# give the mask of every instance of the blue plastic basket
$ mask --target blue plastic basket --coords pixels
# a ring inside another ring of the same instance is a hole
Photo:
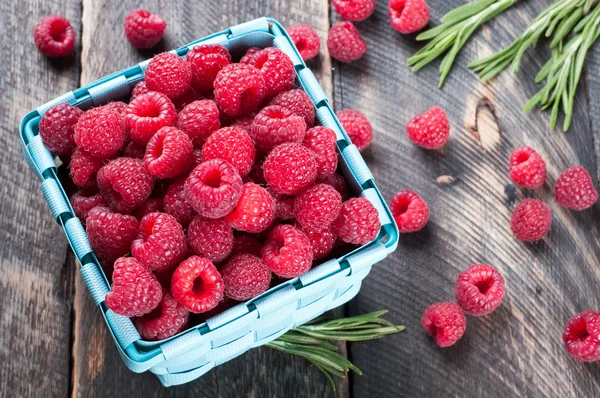
[[[88,85],[63,95],[39,107],[25,116],[20,125],[21,142],[27,163],[41,181],[41,188],[53,216],[61,226],[81,266],[80,272],[95,302],[100,309],[123,361],[134,372],[150,371],[156,374],[164,386],[178,385],[196,379],[216,366],[240,355],[249,349],[265,344],[288,331],[353,298],[359,291],[362,280],[370,271],[373,264],[383,259],[397,247],[398,231],[390,211],[375,184],[371,173],[356,147],[351,142],[335,115],[326,96],[311,71],[306,67],[293,43],[284,29],[277,21],[269,18],[261,18],[238,25],[191,43],[171,52],[184,57],[188,50],[197,44],[214,43],[223,45],[233,52],[241,52],[252,46],[262,47],[275,46],[290,56],[296,68],[297,80],[313,101],[319,123],[336,131],[343,172],[351,192],[369,199],[378,211],[382,229],[377,239],[337,259],[333,259],[314,267],[306,274],[278,285],[258,297],[229,309],[205,322],[168,339],[150,342],[142,340],[130,319],[116,314],[106,307],[104,300],[110,286],[90,246],[82,223],[75,215],[57,176],[57,169],[53,156],[42,143],[38,126],[41,116],[50,108],[59,103],[69,103],[84,109],[128,97],[136,83],[142,80],[148,61],[107,76]]]

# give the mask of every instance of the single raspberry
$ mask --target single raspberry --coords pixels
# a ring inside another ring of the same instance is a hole
[[[117,314],[130,317],[138,317],[149,313],[158,306],[162,298],[162,288],[150,270],[136,259],[131,257],[121,257],[115,262],[112,277],[113,284],[110,291],[105,298],[106,305]]]
[[[188,135],[196,147],[201,147],[209,136],[215,131],[220,128],[219,111],[214,101],[210,100],[195,101],[185,106],[178,116],[177,121],[177,127]]]
[[[297,221],[301,224],[304,229],[316,231],[321,231],[330,227],[340,214],[342,203],[341,195],[331,186],[326,184],[316,184],[300,193],[295,199],[294,206],[294,213]]]
[[[217,44],[201,44],[190,49],[186,55],[186,61],[191,67],[193,77],[192,82],[192,86],[202,91],[212,91],[215,78],[219,71],[224,67],[231,64],[231,56],[226,48]]]
[[[501,274],[492,266],[483,264],[472,265],[460,274],[457,280],[455,293],[457,302],[465,313],[477,316],[486,315],[494,311],[501,303],[505,293],[505,281]]]
[[[373,139],[373,132],[372,127],[368,119],[359,111],[347,109],[348,110],[343,110],[337,113],[337,116],[344,129],[348,135],[351,141],[357,148],[361,152],[368,148],[371,144]]]
[[[74,128],[74,140],[77,145],[88,152],[93,156],[100,158],[108,158],[116,154],[124,144],[126,135],[125,131],[125,127],[120,116],[115,112],[107,108],[101,107],[96,107],[85,112],[79,118]]]
[[[286,30],[301,56],[304,61],[307,61],[319,55],[320,48],[320,39],[317,33],[310,25],[303,24],[299,24],[288,27]]]
[[[117,258],[122,257],[129,253],[132,241],[136,238],[137,234],[138,222],[135,217],[112,212],[108,207],[98,206],[90,210],[86,222],[86,231],[89,242],[96,255],[101,262],[107,264],[112,264]]]
[[[335,133],[333,130],[326,127],[316,126],[307,131],[303,144],[314,153],[317,164],[317,179],[321,179],[329,176],[335,173],[338,163],[337,144],[336,146],[337,138]]]
[[[406,124],[406,129],[409,139],[415,144],[424,148],[431,149],[438,149],[445,145],[449,138],[450,130],[450,125],[444,111],[438,107],[433,107],[423,113],[416,116]]]
[[[105,165],[97,172],[97,180],[98,186],[104,198],[111,208],[118,212],[127,213],[131,211],[146,200],[152,191],[154,183],[152,176],[145,169],[141,160],[129,158],[116,158]]]
[[[517,205],[511,218],[510,225],[511,229],[516,237],[520,240],[528,242],[533,242],[542,239],[546,236],[550,229],[552,221],[552,214],[550,208],[542,201],[538,199],[525,199]]]
[[[91,191],[79,190],[73,194],[70,198],[70,202],[74,212],[76,216],[84,223],[85,223],[90,210],[97,206],[107,206],[106,202],[100,193],[96,191]]]
[[[74,48],[76,38],[76,34],[74,29],[66,18],[56,15],[50,15],[40,19],[34,29],[34,37],[35,45],[42,54],[48,57],[53,58],[65,56],[71,53]]]
[[[330,55],[338,61],[349,63],[357,60],[363,56],[367,49],[367,46],[359,32],[352,22],[344,21],[336,22],[330,29],[327,40],[327,45]]]
[[[562,338],[566,349],[569,355],[581,362],[590,362],[600,360],[600,341],[598,337],[600,333],[600,312],[591,310],[587,310],[569,319],[565,326]]]
[[[291,89],[294,85],[296,74],[293,63],[287,54],[274,47],[268,47],[254,54],[249,60],[248,65],[255,67],[259,70],[265,82],[266,88],[265,96],[268,98],[272,97],[284,91]]]
[[[195,90],[191,86],[185,93],[172,100],[177,112],[181,111],[188,105],[196,101],[199,101],[204,99],[203,95]]]
[[[332,4],[336,11],[340,16],[342,18],[349,21],[363,21],[374,13],[376,2],[375,0],[332,0]]]
[[[97,172],[104,166],[104,160],[99,158],[94,157],[84,150],[79,147],[76,147],[71,157],[69,166],[71,179],[77,186],[86,188],[95,187],[97,186],[96,177]]]
[[[249,234],[236,232],[234,235],[232,255],[241,254],[251,254],[256,256],[260,256],[260,251],[262,247],[262,243],[254,236]]]
[[[142,49],[150,48],[156,45],[160,40],[166,28],[166,23],[160,15],[152,14],[146,10],[142,9],[134,9],[126,16],[124,26],[125,30],[125,34],[128,40],[134,47]]]
[[[400,232],[405,233],[418,231],[425,227],[428,221],[429,215],[429,209],[425,201],[415,192],[408,190],[399,190],[392,198],[390,202],[390,208],[393,216],[398,226]]]
[[[163,127],[151,138],[147,145],[144,160],[144,164],[149,173],[154,176],[160,178],[173,178],[187,171],[192,161],[193,146],[189,137],[180,130],[174,127]]]
[[[132,242],[131,247],[132,255],[142,263],[152,270],[163,271],[170,269],[177,265],[184,259],[187,254],[187,245],[185,236],[182,227],[172,215],[156,212],[147,215],[143,217],[139,224],[137,238]]]
[[[392,27],[399,32],[405,34],[412,33],[420,30],[426,26],[429,20],[430,14],[429,7],[424,0],[389,0],[388,13]]]
[[[158,212],[164,212],[164,206],[163,199],[159,197],[152,197],[147,199],[138,206],[135,210],[133,214],[140,222],[142,218],[151,213]]]
[[[50,108],[42,117],[39,123],[39,130],[42,141],[47,148],[53,153],[60,156],[69,155],[72,153],[75,146],[74,133],[74,129],[77,122],[80,117],[84,112],[80,109],[69,104],[63,103]]]
[[[239,231],[258,233],[264,231],[273,221],[275,217],[275,203],[272,197],[265,188],[251,182],[249,182],[243,185],[243,190],[235,208],[225,216],[225,221],[233,228]]]
[[[251,130],[251,126],[253,122],[256,115],[257,114],[253,112],[247,115],[244,115],[233,120],[229,125],[231,127],[241,128],[248,132],[250,134]]]
[[[141,317],[134,320],[134,324],[142,337],[147,340],[162,340],[173,336],[186,328],[189,320],[189,313],[185,307],[176,301],[168,289],[163,289],[162,294],[162,298],[158,307],[151,312]]]
[[[263,165],[264,177],[271,188],[278,193],[293,195],[310,186],[315,182],[317,174],[317,164],[313,154],[310,150],[298,143],[284,143],[274,148],[272,152],[268,155]]]
[[[421,320],[423,326],[439,347],[446,347],[454,345],[464,334],[466,329],[466,319],[461,309],[457,304],[449,302],[440,302],[433,304],[426,308]]]
[[[196,256],[191,256],[180,264],[175,271],[172,278],[171,288],[174,298],[188,310],[194,313],[200,313],[208,311],[216,307],[223,300],[224,286],[223,280],[219,272],[209,259]]]
[[[194,210],[204,217],[214,219],[223,217],[234,209],[242,193],[243,185],[242,179],[236,169],[232,165],[225,161],[220,159],[213,159],[204,162],[197,166],[186,180],[184,188],[186,198]]]
[[[161,92],[172,99],[182,95],[191,87],[192,77],[192,72],[190,66],[182,58],[175,54],[168,52],[163,52],[153,57],[145,70],[144,79],[149,90]]]
[[[241,177],[249,173],[254,163],[256,154],[254,143],[246,131],[233,127],[224,127],[214,132],[206,141],[202,149],[202,159],[206,161],[213,159],[221,159],[226,161],[236,168]]]
[[[288,109],[281,106],[273,105],[263,108],[256,116],[252,124],[250,133],[258,149],[267,153],[276,146],[283,143],[290,142],[301,143],[306,133],[306,124],[304,120],[301,116],[296,115]]]
[[[346,200],[348,197],[348,190],[346,182],[344,178],[341,174],[335,173],[327,177],[324,177],[317,179],[317,183],[322,183],[330,185],[334,187],[340,194],[343,200]]]
[[[261,255],[265,264],[272,272],[281,277],[286,278],[295,278],[305,273],[311,268],[313,259],[313,252],[309,240],[303,232],[298,229],[286,224],[282,224],[275,227],[271,232],[261,251]]]
[[[124,118],[127,129],[132,140],[140,144],[146,145],[150,139],[160,128],[173,125],[177,116],[175,108],[170,99],[165,95],[161,93],[151,91],[145,94],[141,94],[133,99],[126,108]]]
[[[314,125],[315,115],[315,106],[309,96],[301,89],[292,89],[281,93],[274,97],[269,103],[269,105],[277,105],[289,109],[294,114],[303,118],[308,129]]]
[[[298,224],[295,227],[300,229],[308,238],[313,251],[313,263],[328,256],[334,248],[336,243],[337,237],[332,227],[329,227],[321,231],[314,231],[306,229]]]
[[[265,292],[269,287],[271,280],[271,272],[260,258],[250,254],[241,254],[232,257],[225,265],[221,271],[225,288],[224,292],[226,297],[239,301],[245,301],[253,298]]]
[[[191,205],[188,203],[185,197],[184,186],[187,177],[182,177],[173,181],[169,186],[163,198],[165,212],[171,215],[185,228],[188,226],[195,214],[195,212]]]
[[[257,53],[263,50],[261,49],[263,48],[255,47],[251,47],[246,50],[246,51],[243,57],[240,59],[239,63],[244,64],[249,64],[250,61],[253,56]]]
[[[510,159],[510,176],[514,183],[520,187],[534,189],[543,185],[546,177],[546,166],[545,162],[537,152],[531,148],[527,147],[519,147],[512,152]]]
[[[146,147],[145,146],[132,141],[128,143],[127,143],[124,148],[122,154],[123,157],[135,158],[138,159],[143,160],[146,151]]]
[[[564,171],[557,179],[554,190],[554,194],[557,201],[561,206],[576,210],[583,210],[593,206],[598,199],[598,192],[595,190],[593,182],[587,170],[580,166],[574,166]]]
[[[215,100],[219,107],[225,115],[232,116],[241,116],[257,109],[260,105],[266,94],[266,87],[264,78],[258,69],[248,65],[242,64],[230,64],[221,69],[217,75],[214,82],[214,92]]]
[[[188,242],[194,253],[202,257],[206,257],[213,262],[220,262],[226,259],[232,251],[233,245],[233,232],[224,219],[208,219],[198,215],[194,217],[189,225],[188,232]]]
[[[363,197],[358,198],[351,198],[342,204],[340,214],[332,225],[337,236],[345,242],[359,245],[363,245],[375,239],[380,231],[381,225],[379,218],[378,212],[370,201]]]
[[[275,201],[276,206],[276,210],[275,215],[277,219],[283,220],[287,220],[295,218],[294,207],[295,197],[286,195],[280,194],[273,192],[271,194]]]
[[[135,86],[132,91],[131,96],[131,100],[139,96],[147,93],[150,92],[144,80],[140,80]]]

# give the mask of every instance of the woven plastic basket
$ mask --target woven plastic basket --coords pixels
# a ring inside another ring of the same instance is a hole
[[[59,103],[69,103],[84,109],[128,97],[136,83],[142,80],[148,61],[105,77],[84,87],[63,95],[39,107],[25,116],[21,122],[20,131],[23,149],[27,163],[41,181],[41,188],[53,216],[61,226],[80,264],[81,275],[103,316],[125,365],[134,372],[150,371],[156,374],[164,386],[178,385],[196,379],[216,366],[240,355],[249,349],[265,344],[288,331],[353,298],[359,291],[362,280],[370,271],[372,265],[385,257],[397,247],[398,231],[389,210],[374,182],[372,175],[355,146],[351,142],[334,114],[324,93],[311,71],[307,68],[283,27],[275,19],[261,18],[238,25],[191,43],[172,52],[184,57],[189,49],[200,43],[216,43],[227,47],[231,53],[242,53],[249,47],[275,46],[290,56],[295,65],[298,83],[307,92],[314,103],[319,124],[333,129],[337,135],[340,160],[345,178],[352,193],[369,199],[378,211],[382,229],[377,239],[342,257],[324,262],[303,275],[274,287],[258,297],[229,309],[205,322],[168,339],[150,342],[142,340],[130,319],[116,314],[106,307],[104,300],[110,286],[90,246],[82,223],[75,215],[57,176],[57,169],[53,156],[42,143],[38,126],[41,116],[50,108]]]

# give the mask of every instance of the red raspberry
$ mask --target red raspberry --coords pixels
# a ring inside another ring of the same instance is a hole
[[[80,190],[73,194],[70,198],[70,202],[74,212],[76,216],[84,223],[85,223],[90,210],[97,206],[107,206],[106,202],[100,193],[92,191],[92,192]]]
[[[284,143],[274,148],[272,152],[268,155],[263,165],[264,177],[272,189],[279,193],[293,195],[310,186],[315,182],[317,174],[317,164],[315,160],[314,155],[310,150],[298,143]]]
[[[122,118],[124,115],[127,105],[125,102],[121,101],[112,101],[102,106],[104,109],[108,109],[113,111],[115,112]]]
[[[84,112],[80,109],[69,104],[63,103],[50,108],[42,117],[39,123],[39,130],[42,141],[47,148],[53,153],[59,156],[70,155],[75,147],[74,130],[76,124],[79,118]]]
[[[441,302],[430,305],[425,311],[421,320],[422,325],[433,338],[439,347],[446,347],[454,345],[464,334],[466,329],[466,319],[460,307],[454,303],[448,302]]]
[[[56,15],[50,15],[40,19],[34,29],[34,37],[35,45],[42,54],[48,57],[53,58],[65,56],[72,52],[74,48],[76,38],[76,34],[74,29],[66,18]]]
[[[231,64],[231,56],[226,48],[217,44],[201,44],[190,49],[186,55],[186,61],[190,66],[193,74],[192,85],[201,91],[212,91],[214,81],[219,71],[224,67]]]
[[[275,201],[276,206],[276,210],[275,217],[281,220],[286,220],[293,219],[295,216],[294,211],[294,207],[295,197],[275,193],[271,193]]]
[[[256,115],[254,112],[237,118],[232,122],[231,122],[229,126],[243,129],[249,133],[250,135],[251,130],[251,126],[253,122]]]
[[[83,113],[78,120],[74,128],[74,138],[77,145],[88,152],[93,156],[100,158],[108,158],[116,154],[123,145],[126,137],[125,129],[120,116],[115,112],[107,108],[101,107],[97,107],[89,110]]]
[[[334,187],[340,194],[343,200],[346,200],[348,197],[348,191],[346,183],[344,177],[341,175],[336,173],[326,177],[317,179],[317,183],[322,183],[330,185]]]
[[[191,205],[187,201],[185,197],[184,185],[187,177],[183,177],[173,181],[169,186],[163,198],[165,212],[171,215],[185,228],[188,226],[195,214],[195,212]]]
[[[195,101],[185,106],[178,116],[177,121],[177,127],[188,135],[196,147],[201,147],[209,136],[215,131],[220,128],[219,111],[214,101],[210,100]]]
[[[260,256],[260,251],[262,247],[262,244],[255,236],[244,233],[235,233],[233,243],[232,255],[241,254],[251,254],[256,256]]]
[[[137,239],[134,240],[131,245],[132,255],[142,263],[152,270],[165,271],[172,268],[180,263],[184,259],[187,254],[187,245],[183,229],[173,216],[164,213],[154,212],[143,217],[139,224]]]
[[[294,114],[303,117],[307,128],[314,126],[315,114],[315,107],[310,98],[302,89],[293,89],[281,93],[276,96],[269,102],[269,106],[274,105],[278,105],[288,109]]]
[[[175,299],[192,313],[200,313],[208,311],[216,307],[223,300],[224,286],[222,277],[210,260],[196,256],[191,256],[180,264],[175,271],[172,278],[171,290]]]
[[[598,199],[598,192],[595,190],[593,182],[587,170],[580,166],[575,166],[565,170],[558,178],[554,190],[554,194],[557,201],[561,206],[576,210],[583,210],[593,206]]]
[[[303,232],[296,228],[290,225],[282,224],[275,227],[271,232],[265,244],[261,250],[262,258],[265,264],[272,272],[281,277],[286,278],[295,278],[307,272],[311,267],[313,259],[313,254],[311,245],[309,240]]]
[[[326,127],[316,126],[307,131],[303,144],[314,153],[317,164],[317,179],[321,179],[329,176],[335,173],[338,163],[337,144],[336,146],[337,138],[335,133],[333,130]]]
[[[569,320],[565,326],[562,338],[566,349],[569,355],[581,362],[590,362],[600,360],[600,340],[597,338],[600,333],[600,312],[588,310],[578,314]]]
[[[428,221],[429,215],[429,209],[425,201],[415,192],[408,190],[400,190],[392,198],[390,204],[391,211],[398,226],[400,232],[405,233],[418,231],[425,227]]]
[[[334,249],[337,238],[335,233],[332,227],[329,227],[319,232],[305,229],[298,224],[293,226],[300,229],[308,238],[312,248],[313,252],[313,261],[315,262],[324,258],[328,256],[332,251]]]
[[[151,213],[158,212],[164,212],[164,206],[163,199],[158,197],[154,198],[151,197],[147,199],[141,204],[136,208],[133,214],[139,220],[140,220],[147,215]]]
[[[156,45],[160,40],[166,28],[166,24],[164,20],[160,15],[152,14],[146,10],[142,9],[133,9],[126,17],[124,27],[126,36],[129,41],[134,47],[142,49],[150,48]]]
[[[195,101],[199,101],[205,99],[201,94],[197,92],[192,88],[191,88],[179,97],[173,99],[172,101],[178,113],[182,110],[188,105]]]
[[[173,336],[186,328],[189,320],[189,313],[185,307],[176,301],[168,289],[163,289],[162,294],[162,298],[158,307],[148,314],[134,320],[134,324],[142,337],[147,340],[162,340]]]
[[[138,221],[135,217],[118,213],[113,213],[108,207],[97,206],[89,211],[86,223],[86,231],[89,242],[96,255],[101,262],[105,264],[111,264],[118,258],[124,256],[130,252],[131,243],[137,236]]]
[[[460,274],[456,283],[456,300],[465,313],[477,316],[486,315],[494,311],[501,303],[505,293],[505,282],[503,277],[496,269],[489,265],[481,264],[474,264]]]
[[[147,93],[150,92],[144,80],[140,80],[135,86],[132,91],[131,96],[131,100],[139,96]]]
[[[162,289],[160,284],[150,270],[136,259],[131,257],[121,257],[115,262],[112,277],[113,284],[110,291],[105,298],[106,305],[117,314],[130,317],[138,317],[152,312],[159,304],[162,298]]]
[[[213,159],[204,162],[197,166],[186,180],[184,188],[186,198],[194,210],[204,217],[214,219],[223,217],[234,209],[242,193],[243,186],[243,182],[236,169],[232,165],[225,161],[220,159]]]
[[[528,242],[533,242],[544,238],[550,230],[552,219],[552,214],[550,209],[543,201],[536,199],[525,199],[517,205],[511,219],[510,223],[511,229],[516,237],[520,240]]]
[[[84,150],[78,147],[76,147],[71,157],[69,166],[71,179],[78,186],[88,188],[97,186],[96,177],[96,173],[105,165],[103,160],[92,156]]]
[[[186,93],[191,86],[192,78],[192,72],[189,64],[185,62],[182,58],[175,54],[168,52],[163,52],[153,57],[147,67],[144,75],[144,79],[149,90],[161,92],[171,99],[176,98]]]
[[[272,105],[264,108],[256,115],[251,127],[251,135],[258,149],[266,153],[273,149],[277,145],[287,142],[292,142],[301,143],[306,133],[306,125],[302,117],[294,114],[288,109],[282,106]]]
[[[542,186],[546,177],[546,166],[545,162],[537,152],[531,148],[527,147],[519,147],[512,152],[510,159],[510,176],[514,183],[520,187],[534,189]]]
[[[151,91],[136,97],[130,102],[125,111],[124,120],[132,140],[140,144],[146,145],[150,139],[160,128],[173,125],[177,116],[175,108],[170,99],[165,95],[161,93]]]
[[[338,61],[349,63],[357,60],[363,56],[367,49],[367,46],[359,32],[353,24],[352,22],[344,21],[336,22],[330,29],[327,40],[327,45],[330,55]]]
[[[206,141],[202,149],[202,156],[203,160],[220,159],[225,160],[235,167],[239,174],[243,176],[249,173],[254,163],[256,154],[253,141],[245,130],[232,127],[224,127],[214,132]]]
[[[348,110],[343,110],[337,113],[337,116],[344,129],[348,135],[351,141],[357,148],[361,152],[368,148],[371,144],[373,139],[373,132],[372,127],[368,119],[359,111],[347,109]]]
[[[146,200],[152,191],[154,183],[152,176],[147,172],[141,160],[129,158],[116,158],[105,165],[97,172],[97,180],[98,186],[104,198],[111,208],[118,212],[127,213],[131,211]]]
[[[225,216],[225,219],[231,227],[239,231],[258,233],[264,231],[273,221],[275,217],[275,201],[265,188],[251,182],[244,184],[242,193],[237,204],[233,210]]]
[[[224,67],[217,75],[214,82],[214,92],[215,100],[219,107],[226,116],[241,116],[257,109],[260,105],[266,94],[266,86],[263,77],[258,69],[244,64],[231,64]]]
[[[233,232],[224,219],[208,219],[201,216],[195,216],[189,225],[188,232],[188,242],[195,254],[205,257],[214,262],[220,262],[226,259],[232,251],[233,245]]]
[[[316,184],[296,196],[294,204],[294,213],[298,222],[306,229],[316,231],[321,231],[330,227],[333,222],[339,216],[342,204],[341,196],[332,186],[325,184]]]
[[[250,61],[253,56],[257,53],[263,50],[261,49],[263,48],[255,47],[251,47],[246,50],[246,52],[242,58],[240,59],[239,63],[244,64],[249,64]]]
[[[283,52],[277,48],[273,47],[268,47],[254,54],[248,61],[248,65],[255,67],[259,70],[265,82],[266,88],[265,96],[268,98],[272,97],[284,91],[291,89],[294,85],[296,74],[293,63],[289,57]]]
[[[359,245],[363,245],[370,242],[376,238],[380,230],[381,225],[377,211],[371,202],[365,198],[362,197],[358,198],[351,198],[342,204],[340,214],[332,225],[337,236],[345,242]]]
[[[146,151],[146,147],[143,145],[136,143],[132,141],[132,142],[127,143],[124,149],[123,150],[122,156],[125,157],[134,158],[138,159],[143,160]]]
[[[225,288],[225,296],[238,301],[245,301],[253,298],[265,292],[269,287],[271,280],[271,272],[260,258],[250,254],[241,254],[232,257],[225,265],[221,271]]]
[[[160,178],[173,178],[189,170],[190,165],[192,161],[193,146],[191,140],[185,133],[174,127],[163,127],[151,138],[147,145],[144,160],[144,164],[149,173],[154,176]]]
[[[450,130],[450,125],[444,111],[438,107],[433,107],[421,114],[415,117],[407,123],[406,128],[407,133],[410,140],[417,145],[429,149],[438,149],[445,145],[449,138]]]
[[[405,34],[412,33],[420,30],[426,26],[429,20],[430,13],[428,4],[423,0],[389,0],[388,13],[392,27],[399,32]]]
[[[336,11],[340,16],[342,18],[349,21],[363,21],[374,13],[376,2],[375,0],[332,0],[332,4]]]
[[[301,24],[291,26],[286,29],[290,37],[304,61],[307,61],[319,55],[320,48],[320,39],[317,33],[310,25]]]

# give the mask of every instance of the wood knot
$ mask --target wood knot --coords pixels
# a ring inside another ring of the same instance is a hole
[[[477,142],[479,149],[483,152],[491,150],[500,143],[501,135],[501,130],[495,106],[492,101],[492,100],[486,97],[481,97],[476,104],[474,125],[467,126],[473,140]]]

